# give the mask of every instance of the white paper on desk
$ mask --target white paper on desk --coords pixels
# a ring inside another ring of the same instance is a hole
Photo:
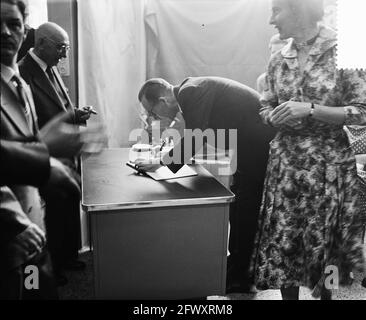
[[[155,180],[159,181],[160,180],[164,180],[182,178],[192,176],[196,176],[197,172],[192,168],[186,165],[184,165],[184,166],[175,173],[174,173],[165,166],[160,167],[160,168],[153,172],[146,172],[146,174]]]

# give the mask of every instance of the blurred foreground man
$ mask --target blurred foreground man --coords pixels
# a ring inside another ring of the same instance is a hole
[[[87,142],[98,142],[98,138],[94,133],[101,128],[81,133],[75,127],[64,123],[68,114],[59,116],[46,124],[42,130],[38,131],[37,120],[32,95],[27,85],[20,76],[16,63],[18,51],[25,36],[24,26],[25,14],[25,6],[22,0],[1,0],[1,93],[0,136],[1,140],[0,199],[0,299],[57,299],[57,293],[50,260],[47,248],[47,238],[44,225],[44,210],[39,191],[40,188],[48,189],[54,185],[62,186],[72,184],[73,180],[66,170],[63,164],[53,157],[69,157],[77,154]]]
[[[1,175],[0,208],[0,253],[1,259],[0,297],[4,299],[55,299],[57,295],[49,256],[45,247],[46,239],[43,222],[43,209],[37,187],[41,186],[48,180],[50,173],[50,161],[47,146],[39,141],[35,136],[37,130],[32,102],[24,82],[19,75],[16,63],[17,53],[25,36],[24,28],[25,12],[25,4],[19,0],[1,0],[1,156],[2,167],[6,166],[8,170]],[[39,272],[39,284],[38,289],[28,290],[25,286],[25,269],[29,266],[36,266]],[[21,177],[16,178],[16,171],[28,172]],[[15,168],[16,163],[21,167]],[[6,173],[11,176],[2,175]]]

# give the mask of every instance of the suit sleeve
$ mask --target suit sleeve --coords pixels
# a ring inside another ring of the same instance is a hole
[[[28,141],[24,142],[16,141],[12,141],[1,139],[0,144],[1,149],[0,156],[1,161],[0,172],[0,180],[1,186],[6,185],[23,184],[38,187],[44,184],[48,180],[50,171],[49,155],[47,147],[43,143],[36,141]]]
[[[203,140],[195,137],[194,129],[202,129],[202,119],[196,114],[194,106],[199,102],[198,92],[193,85],[188,85],[180,89],[179,94],[178,101],[183,111],[183,116],[185,123],[185,128],[191,130],[184,130],[184,135],[172,150],[162,158],[162,164],[166,165],[174,174],[185,165],[184,164],[191,164],[191,158],[200,150],[203,145]]]

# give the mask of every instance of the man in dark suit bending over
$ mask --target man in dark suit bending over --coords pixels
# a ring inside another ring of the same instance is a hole
[[[227,292],[246,292],[250,290],[251,278],[248,270],[257,226],[257,217],[259,212],[268,153],[268,144],[274,136],[273,130],[265,127],[259,118],[258,111],[260,106],[258,93],[252,89],[238,82],[228,79],[216,77],[194,77],[185,79],[179,86],[174,86],[162,79],[150,79],[141,88],[138,98],[147,111],[162,116],[168,116],[181,108],[187,129],[202,129],[200,130],[213,129],[216,134],[218,129],[225,129],[225,148],[229,148],[233,141],[229,141],[229,129],[237,129],[237,140],[234,146],[237,165],[232,190],[236,196],[236,200],[230,207],[230,231],[227,282]],[[198,141],[190,136],[189,139],[194,143],[193,152],[184,152],[187,136],[186,134],[169,154],[165,155],[158,164],[145,161],[138,162],[139,169],[149,171],[154,170],[160,165],[166,165],[171,171],[176,172],[189,161],[194,152],[199,150]],[[174,155],[177,150],[181,158],[177,159]]]

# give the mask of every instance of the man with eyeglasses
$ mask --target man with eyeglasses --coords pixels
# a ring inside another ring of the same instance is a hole
[[[48,22],[41,25],[35,32],[35,45],[19,63],[19,68],[22,76],[31,87],[34,97],[38,119],[39,126],[41,127],[57,114],[66,111],[72,110],[70,122],[77,124],[85,124],[85,121],[89,119],[93,111],[90,107],[86,107],[79,109],[74,107],[68,94],[68,91],[56,67],[60,60],[67,57],[67,53],[70,48],[69,38],[67,32],[56,23]]]
[[[160,142],[159,138],[167,136],[164,131],[168,129],[173,129],[177,131],[182,137],[184,133],[185,123],[180,107],[177,104],[171,108],[160,108],[158,104],[150,105],[146,99],[146,98],[142,96],[145,90],[140,91],[139,99],[145,111],[147,125],[145,129],[146,129],[149,135],[150,142],[152,142],[152,144]],[[156,78],[158,79],[149,79],[148,85],[152,87],[163,87],[166,85],[165,80]]]
[[[261,202],[265,172],[267,161],[269,143],[274,136],[274,128],[266,128],[260,120],[258,112],[260,106],[258,93],[247,86],[236,81],[220,77],[188,77],[181,84],[175,86],[160,78],[150,79],[144,83],[139,92],[138,99],[147,111],[162,116],[171,116],[181,109],[186,129],[195,130],[199,129],[203,132],[208,129],[216,130],[225,128],[225,147],[230,149],[231,145],[228,133],[230,129],[237,129],[237,144],[233,146],[236,151],[237,169],[233,175],[233,182],[231,189],[236,196],[236,201],[230,206],[230,230],[229,249],[230,253],[227,263],[227,293],[240,292],[254,292],[255,290],[252,285],[252,276],[249,269],[250,258],[253,252],[254,240],[257,228],[257,220]],[[135,161],[141,171],[154,171],[161,165],[166,165],[168,169],[175,173],[194,155],[194,150],[198,150],[196,143],[201,144],[196,139],[184,135],[169,153],[160,159],[152,159]],[[174,157],[176,150],[180,160]],[[191,148],[185,148],[190,144]]]
[[[68,91],[57,69],[57,65],[61,59],[66,58],[70,47],[69,37],[66,31],[55,23],[48,22],[39,26],[35,33],[35,45],[19,63],[19,69],[22,76],[29,85],[33,94],[39,127],[41,128],[51,119],[62,112],[70,115],[69,122],[78,125],[85,124],[91,114],[96,112],[90,107],[75,108],[69,96]],[[81,270],[85,268],[85,264],[77,258],[81,243],[80,212],[79,208],[80,198],[80,177],[76,158],[58,159],[68,168],[70,175],[75,179],[75,184],[79,186],[79,191],[73,188],[57,187],[43,191],[43,196],[46,202],[46,227],[48,235],[49,248],[58,284],[62,285],[66,284],[67,280],[63,272],[65,270]]]

